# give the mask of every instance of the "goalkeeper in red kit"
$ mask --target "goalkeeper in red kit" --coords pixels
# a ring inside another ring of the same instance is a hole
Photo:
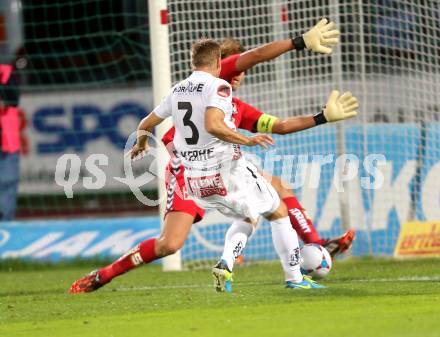
[[[92,291],[111,281],[115,277],[137,266],[171,254],[181,248],[189,233],[192,224],[204,217],[204,210],[198,207],[192,200],[184,198],[186,188],[183,179],[183,169],[176,158],[170,161],[167,175],[170,179],[167,183],[169,197],[163,230],[160,237],[144,241],[132,250],[110,265],[92,273],[74,283],[70,289],[70,293],[87,292]],[[332,23],[322,20],[319,24],[301,37],[290,40],[277,41],[241,54],[242,48],[232,40],[226,41],[222,64],[222,72],[220,77],[230,82],[233,89],[238,89],[243,78],[244,71],[261,62],[270,60],[289,50],[306,48],[315,51],[325,53],[331,52],[331,47],[336,43],[339,34]],[[269,132],[283,134],[290,133],[306,129],[326,122],[326,114],[322,112],[314,116],[298,117],[280,119],[263,113],[238,99],[233,98],[236,110],[234,117],[236,126],[253,132]],[[313,242],[328,246],[334,254],[341,252],[349,248],[355,233],[351,231],[340,238],[329,240],[322,240],[308,217],[290,189],[286,189],[279,178],[272,177],[272,183],[289,209],[289,213],[292,225],[304,242],[309,243]],[[172,141],[175,129],[171,129],[164,137],[163,142],[168,143]],[[327,40],[322,36],[327,33]],[[341,98],[337,95],[336,99]]]

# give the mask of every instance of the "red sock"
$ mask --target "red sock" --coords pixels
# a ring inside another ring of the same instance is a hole
[[[321,245],[326,241],[321,239],[309,216],[307,214],[304,209],[296,198],[297,197],[291,196],[293,197],[284,198],[283,201],[286,205],[288,209],[289,218],[292,226],[304,243],[316,243]]]
[[[148,263],[158,258],[155,253],[155,246],[156,238],[152,238],[144,241],[128,252],[122,256],[117,260],[111,264],[99,270],[100,281],[104,284],[109,282],[115,277],[139,266],[140,265]]]

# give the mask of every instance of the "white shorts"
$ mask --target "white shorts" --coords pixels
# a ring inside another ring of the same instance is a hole
[[[256,222],[260,215],[266,216],[274,212],[280,206],[280,200],[277,193],[267,180],[262,177],[255,166],[243,158],[230,162],[217,170],[203,171],[191,169],[185,169],[185,181],[189,194],[200,207],[206,209],[216,209],[226,216],[242,220],[248,218]]]

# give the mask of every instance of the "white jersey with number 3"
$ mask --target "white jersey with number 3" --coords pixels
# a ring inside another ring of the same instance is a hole
[[[173,117],[175,127],[174,146],[178,156],[182,159],[185,168],[213,168],[223,162],[230,161],[240,157],[240,151],[237,145],[225,142],[207,132],[205,128],[205,112],[208,107],[214,107],[223,111],[225,115],[224,121],[229,128],[236,129],[232,119],[233,108],[232,103],[232,93],[231,86],[225,81],[202,71],[195,71],[190,76],[173,87],[170,92],[153,111],[159,118]]]
[[[185,182],[189,194],[200,207],[207,209],[216,209],[228,217],[256,221],[260,215],[270,214],[279,206],[280,200],[274,189],[258,172],[256,168],[241,156],[239,146],[225,142],[208,133],[205,128],[205,112],[208,107],[214,107],[223,111],[225,115],[224,122],[232,129],[236,129],[232,119],[232,90],[228,83],[205,72],[196,71],[190,77],[174,86],[169,94],[154,111],[156,115],[163,118],[173,115],[176,132],[174,138],[174,146],[185,167]]]

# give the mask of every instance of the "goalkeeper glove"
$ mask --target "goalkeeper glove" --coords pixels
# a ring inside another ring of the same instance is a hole
[[[322,124],[328,122],[334,122],[346,119],[351,118],[357,115],[357,111],[356,110],[359,106],[357,99],[350,92],[346,92],[339,97],[339,91],[333,90],[328,99],[327,103],[323,111],[315,115],[314,114],[314,118],[316,125]]]
[[[339,41],[340,32],[335,28],[335,23],[324,18],[318,22],[315,26],[305,33],[292,39],[294,46],[296,50],[301,50],[305,48],[312,51],[325,54],[330,54],[332,51],[332,47],[338,43]]]

